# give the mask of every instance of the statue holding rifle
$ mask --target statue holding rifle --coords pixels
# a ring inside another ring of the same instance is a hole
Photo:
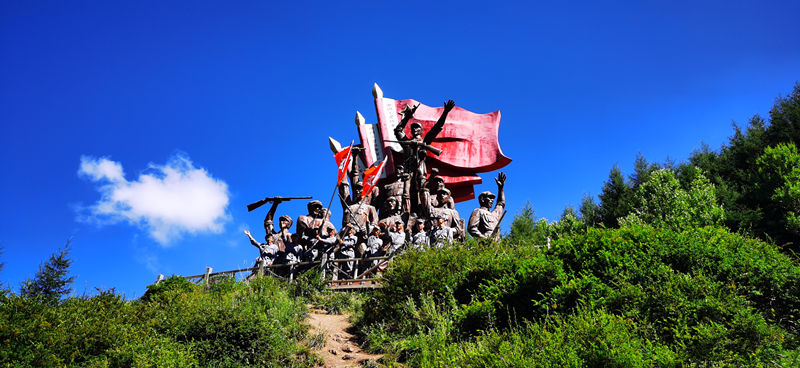
[[[355,180],[353,183],[353,191],[352,196],[348,193],[347,184],[343,182],[340,186],[340,199],[343,206],[342,227],[348,226],[353,227],[358,234],[365,237],[373,226],[378,222],[378,215],[376,209],[370,204],[370,196],[368,195],[361,199],[363,184]]]
[[[493,211],[491,207],[495,199],[495,195],[488,191],[481,193],[478,198],[481,207],[474,210],[469,219],[468,224],[468,230],[469,234],[478,239],[487,239],[497,238],[497,230],[500,222],[504,214],[505,200],[504,187],[506,179],[506,175],[501,171],[496,179],[495,177],[498,188],[497,202]]]
[[[279,218],[279,230],[274,230],[273,220],[278,205],[283,202],[287,202],[296,199],[311,199],[311,196],[299,197],[284,197],[277,196],[273,197],[268,197],[262,200],[252,203],[247,206],[249,213],[267,203],[273,203],[264,220],[264,226],[266,234],[275,234],[276,238],[275,241],[281,245],[281,246],[291,240],[291,234],[290,229],[293,223],[292,217],[284,215]]]
[[[442,151],[430,145],[435,138],[442,130],[448,114],[455,106],[454,100],[448,100],[444,105],[444,110],[435,125],[422,137],[422,125],[417,122],[411,123],[411,137],[407,137],[404,131],[405,127],[412,118],[418,106],[411,108],[408,105],[402,113],[403,117],[401,121],[394,130],[395,135],[397,142],[403,146],[404,161],[403,166],[410,175],[412,198],[412,207],[418,212],[420,203],[419,194],[420,190],[426,187],[428,172],[427,174],[426,158],[429,151],[435,155],[439,156]]]

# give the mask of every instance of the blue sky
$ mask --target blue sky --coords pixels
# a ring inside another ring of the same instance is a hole
[[[584,193],[596,196],[614,163],[628,174],[639,151],[650,161],[683,160],[704,141],[714,149],[727,141],[733,121],[743,126],[755,113],[765,116],[777,96],[789,93],[800,77],[800,44],[796,20],[800,3],[791,1],[471,2],[142,2],[0,2],[0,243],[6,265],[0,280],[14,288],[71,237],[76,293],[111,288],[138,298],[159,274],[199,274],[208,266],[220,271],[251,265],[258,253],[241,232],[247,228],[261,235],[265,209],[248,214],[245,205],[267,196],[308,196],[329,202],[336,170],[326,139],[330,136],[344,143],[358,138],[353,120],[357,110],[372,124],[376,119],[371,90],[376,82],[390,99],[414,99],[434,107],[451,98],[459,106],[479,114],[501,110],[500,143],[505,154],[514,160],[506,169],[509,214],[515,214],[529,200],[539,216],[557,220],[566,205],[578,205]],[[282,204],[277,212],[295,217],[305,213],[305,201]],[[476,191],[495,190],[494,173],[486,173]],[[478,204],[473,201],[456,205],[463,218]],[[121,200],[136,204],[122,211],[113,204]]]

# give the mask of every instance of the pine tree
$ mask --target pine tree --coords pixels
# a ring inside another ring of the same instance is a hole
[[[512,222],[509,237],[508,239],[512,242],[518,242],[531,241],[535,238],[536,228],[536,217],[535,212],[531,206],[529,201],[526,201],[520,213],[516,214]]]
[[[0,273],[1,275],[4,268],[6,263],[4,262],[0,262]],[[4,254],[3,253],[3,248],[0,244],[0,255]]]
[[[30,298],[42,298],[50,303],[56,303],[62,296],[66,296],[72,291],[72,287],[75,277],[67,277],[69,268],[74,260],[67,258],[71,250],[70,246],[71,242],[68,240],[65,246],[49,257],[49,260],[41,264],[33,280],[28,279],[20,284],[20,294]]]
[[[637,191],[640,186],[648,181],[652,173],[661,167],[656,163],[649,164],[640,151],[635,159],[634,166],[634,174],[630,175],[629,179],[632,187],[633,191]]]
[[[579,209],[581,221],[588,227],[592,227],[596,226],[602,222],[602,217],[601,210],[598,204],[596,204],[593,198],[590,194],[586,193],[582,199],[581,205]]]
[[[608,181],[604,185],[602,192],[599,196],[601,203],[602,223],[609,228],[618,228],[619,224],[618,220],[626,216],[630,213],[634,196],[634,192],[631,187],[626,181],[618,165],[615,165],[611,170]]]

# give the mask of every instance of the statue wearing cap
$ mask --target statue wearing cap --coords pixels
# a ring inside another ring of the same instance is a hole
[[[414,221],[412,232],[411,235],[410,247],[417,249],[424,249],[430,246],[430,240],[428,232],[425,229],[425,220],[420,218],[419,218]]]
[[[346,226],[353,227],[355,231],[365,237],[373,226],[378,222],[378,215],[376,209],[370,204],[370,196],[368,195],[361,199],[362,189],[362,183],[358,181],[353,181],[353,191],[352,196],[349,195],[346,183],[342,183],[340,187],[340,198],[343,208],[342,225],[343,229]]]
[[[447,188],[442,187],[435,192],[435,197],[432,197],[428,188],[423,189],[420,196],[423,201],[424,216],[436,223],[438,218],[443,218],[446,226],[455,230],[456,238],[463,239],[464,231],[464,225],[458,212],[454,209],[447,208],[447,204],[452,200],[450,192]]]
[[[395,168],[395,181],[384,185],[381,192],[380,209],[380,213],[379,214],[381,219],[388,217],[394,210],[394,208],[389,208],[388,203],[389,199],[393,198],[397,204],[395,207],[402,212],[410,212],[410,190],[409,175],[406,173],[403,165],[397,165]]]
[[[438,168],[433,168],[431,171],[431,176],[428,183],[429,188],[431,193],[438,193],[442,189],[446,189],[445,185],[445,181],[443,177],[437,174],[439,172]],[[448,198],[445,203],[439,203],[438,197],[433,199],[433,203],[435,207],[441,207],[455,210],[455,203],[452,197],[450,196],[448,190]]]
[[[468,222],[468,231],[470,235],[478,239],[493,238],[498,238],[495,231],[503,215],[505,204],[504,186],[506,175],[501,171],[495,180],[498,186],[497,202],[493,211],[491,207],[495,199],[495,195],[488,191],[481,193],[478,198],[481,207],[473,211]]]
[[[266,234],[270,235],[274,235],[274,241],[278,246],[281,252],[283,252],[285,244],[291,242],[291,233],[290,229],[293,223],[292,217],[284,215],[279,218],[279,230],[275,231],[273,221],[278,205],[284,201],[279,197],[274,197],[272,201],[272,205],[264,220],[264,226]]]
[[[295,232],[304,238],[307,237],[305,229],[310,228],[318,228],[320,234],[327,235],[330,228],[335,231],[335,227],[329,220],[330,214],[323,207],[322,203],[318,200],[313,200],[308,203],[307,207],[309,215],[299,216]]]
[[[393,254],[397,252],[404,245],[407,240],[407,234],[405,230],[405,224],[402,220],[398,220],[394,222],[393,226],[389,227],[388,236],[389,243],[384,247],[384,251],[388,254]]]
[[[458,229],[448,226],[447,220],[447,216],[442,213],[432,217],[434,226],[431,230],[430,235],[431,240],[430,241],[433,247],[441,248],[452,243],[458,234]]]
[[[378,224],[383,224],[387,227],[391,227],[394,223],[401,222],[405,226],[407,226],[409,222],[409,213],[404,211],[401,209],[397,199],[394,197],[388,197],[384,205],[383,213],[385,217],[380,220]]]
[[[406,125],[413,117],[416,107],[412,108],[408,105],[402,113],[403,117],[400,123],[395,127],[394,132],[397,142],[403,146],[404,161],[403,165],[408,173],[410,174],[411,210],[417,212],[421,210],[419,207],[423,203],[418,196],[421,190],[426,187],[427,177],[428,173],[426,163],[426,158],[429,151],[438,156],[442,152],[437,149],[432,147],[431,144],[436,136],[441,132],[449,112],[456,106],[452,100],[448,100],[444,105],[444,109],[442,114],[432,128],[422,137],[422,125],[416,121],[411,124],[411,137],[407,137],[404,130]]]

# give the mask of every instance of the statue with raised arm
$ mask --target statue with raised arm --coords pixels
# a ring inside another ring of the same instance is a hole
[[[279,218],[279,229],[275,231],[273,221],[278,205],[283,202],[283,197],[272,197],[272,204],[264,220],[264,226],[266,234],[273,234],[275,239],[275,243],[277,243],[282,253],[284,250],[284,246],[291,241],[291,233],[290,229],[293,223],[292,217],[284,215]]]
[[[351,197],[347,189],[347,184],[343,182],[340,186],[340,198],[343,206],[342,227],[349,226],[355,229],[357,233],[364,237],[368,234],[372,226],[376,225],[378,221],[378,215],[376,209],[371,205],[369,196],[361,197],[363,187],[361,183],[357,181],[353,183],[353,192]]]
[[[279,247],[274,242],[274,237],[272,233],[268,233],[265,237],[266,243],[260,243],[256,241],[248,230],[244,230],[244,234],[247,235],[252,245],[259,249],[259,256],[256,260],[254,267],[259,268],[270,266],[278,255]],[[252,277],[256,275],[258,271],[254,271],[249,277]]]
[[[430,146],[435,138],[442,130],[448,114],[455,106],[454,100],[448,100],[444,105],[444,111],[435,124],[423,137],[422,134],[422,125],[417,122],[411,123],[411,137],[407,137],[404,130],[419,105],[412,108],[407,106],[402,113],[403,117],[400,123],[395,127],[394,132],[397,142],[401,144],[403,148],[404,159],[403,166],[410,175],[412,199],[412,206],[416,209],[421,202],[418,196],[421,189],[426,187],[427,177],[426,156],[429,151],[438,156],[442,151]]]
[[[497,239],[497,234],[496,230],[503,216],[505,205],[504,187],[506,179],[506,175],[501,171],[496,179],[495,177],[498,188],[497,202],[493,211],[491,207],[495,199],[495,195],[488,191],[481,193],[478,198],[481,207],[474,210],[469,219],[468,226],[468,230],[469,234],[478,239],[483,239],[490,238]]]

